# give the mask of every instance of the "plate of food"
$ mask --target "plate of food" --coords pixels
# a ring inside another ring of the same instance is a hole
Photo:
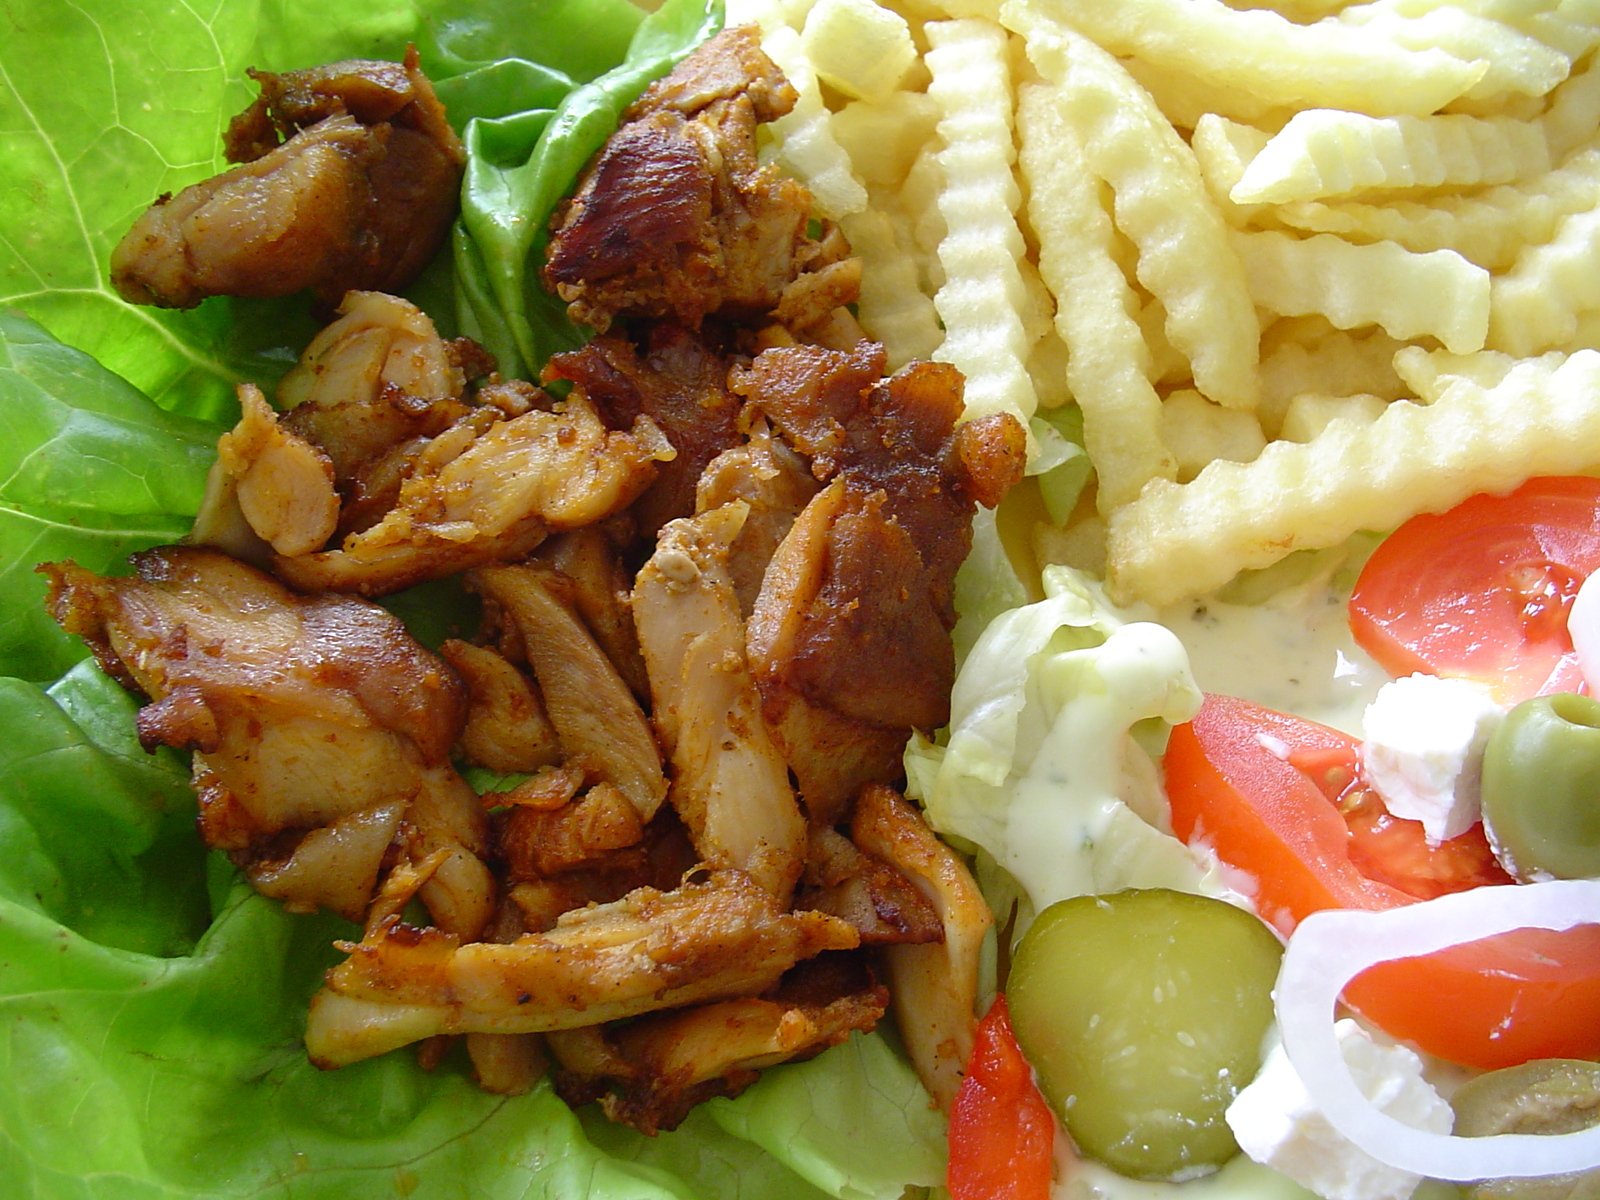
[[[656,1197],[1404,1197],[1581,1195],[1600,1168],[1600,834],[1596,821],[1600,416],[1593,225],[1600,208],[1600,19],[1579,5],[793,0],[552,3],[521,15],[469,0],[407,0],[340,15],[227,3],[209,12],[100,0],[9,6],[0,60],[5,236],[0,245],[0,629],[1,1000],[7,1034],[0,1132],[18,1195]]]

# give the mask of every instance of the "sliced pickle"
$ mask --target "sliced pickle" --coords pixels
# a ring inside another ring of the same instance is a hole
[[[1165,889],[1144,889],[1063,900],[1042,912],[1016,948],[1006,989],[1014,1029],[1047,1097],[1082,1152],[1135,1179],[1172,1179],[1204,1174],[1239,1151],[1223,1116],[1231,1100],[1259,1071],[1263,1041],[1274,1015],[1271,994],[1282,952],[1277,936],[1252,913],[1218,900]]]

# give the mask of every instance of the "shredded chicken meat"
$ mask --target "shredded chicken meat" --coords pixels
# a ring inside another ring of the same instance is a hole
[[[461,1034],[481,1086],[523,1092],[548,1068],[561,1094],[650,1133],[675,1126],[700,1099],[737,1093],[769,1065],[817,1053],[893,1012],[928,1092],[947,1107],[971,1044],[980,948],[991,919],[966,868],[898,793],[907,737],[944,724],[953,674],[954,584],[977,505],[994,505],[1021,474],[1026,437],[1009,416],[962,422],[962,378],[951,366],[916,362],[885,378],[885,357],[848,316],[860,270],[836,228],[815,225],[807,191],[756,160],[756,126],[790,109],[795,95],[746,29],[712,39],[635,103],[554,223],[545,279],[599,335],[545,367],[544,386],[501,378],[481,347],[441,338],[427,315],[330,251],[351,291],[301,272],[337,310],[271,395],[242,385],[239,423],[223,437],[190,543],[137,555],[132,577],[103,579],[69,563],[49,565],[51,611],[117,679],[149,700],[138,718],[142,740],[192,751],[202,836],[291,909],[330,908],[360,925],[311,1005],[305,1041],[313,1061],[330,1068],[412,1044],[427,1067]],[[242,220],[244,199],[300,179],[301,193],[259,202],[290,227],[309,203],[331,205],[326,222],[356,221],[393,274],[434,237],[432,202],[420,197],[404,230],[344,211],[379,185],[425,190],[456,158],[435,98],[412,61],[257,75],[263,97],[229,131],[243,169],[152,210],[119,251],[119,286],[149,288],[160,303],[187,303],[210,286],[209,249],[193,247],[195,280],[127,266],[196,212]],[[474,614],[433,653],[370,597],[448,575]],[[248,229],[241,242],[325,237]]]

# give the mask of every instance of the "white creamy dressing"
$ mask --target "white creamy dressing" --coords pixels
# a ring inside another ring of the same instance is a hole
[[[1332,726],[1360,737],[1362,711],[1388,677],[1352,640],[1346,616],[1347,598],[1333,586],[1293,589],[1259,605],[1235,604],[1209,599],[1162,610],[1157,618],[1176,633],[1189,652],[1191,670],[1202,690],[1235,696]]]

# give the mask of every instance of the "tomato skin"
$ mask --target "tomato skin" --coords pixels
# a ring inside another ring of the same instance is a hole
[[[1385,909],[1416,902],[1416,897],[1365,875],[1352,859],[1349,826],[1315,781],[1289,759],[1325,767],[1343,755],[1354,761],[1355,741],[1342,732],[1230,697],[1209,696],[1195,720],[1174,730],[1164,762],[1174,830],[1184,841],[1210,846],[1223,861],[1252,875],[1258,888],[1257,910],[1286,936],[1305,915],[1326,908]],[[1538,1057],[1600,1058],[1600,927],[1585,927],[1562,934],[1522,930],[1422,958],[1382,964],[1361,975],[1346,990],[1346,1001],[1384,1030],[1444,1059],[1484,1070],[1513,1065]]]
[[[977,1027],[974,1050],[951,1110],[949,1125],[949,1159],[946,1185],[954,1200],[1048,1200],[1052,1174],[1055,1133],[1055,1118],[1036,1084],[1012,1030],[1004,997],[999,995]]]
[[[1585,477],[1536,478],[1504,496],[1478,495],[1441,514],[1424,514],[1407,521],[1382,541],[1359,575],[1349,606],[1350,627],[1357,643],[1395,677],[1417,672],[1472,678],[1487,684],[1508,705],[1541,693],[1580,690],[1582,682],[1565,619],[1573,598],[1588,574],[1600,568],[1600,479]]]

